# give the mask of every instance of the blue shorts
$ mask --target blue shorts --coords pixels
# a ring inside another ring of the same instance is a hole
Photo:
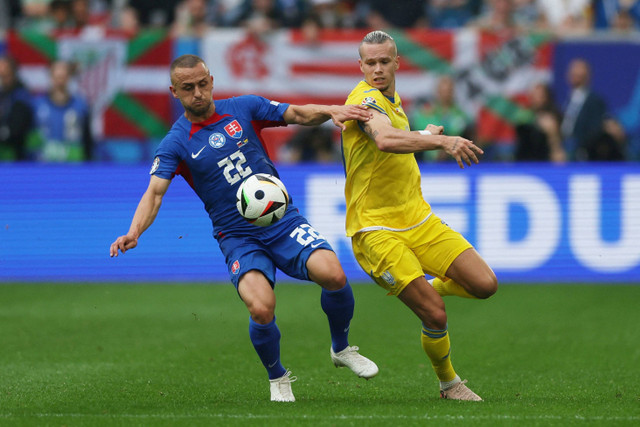
[[[219,245],[226,261],[231,281],[237,289],[239,280],[247,271],[256,270],[262,273],[273,287],[275,283],[276,267],[292,278],[304,280],[309,280],[306,264],[312,252],[318,249],[324,249],[333,250],[325,238],[314,229],[303,216],[296,212],[291,212],[278,222],[265,228],[256,228],[256,233],[250,234],[241,234],[235,233],[227,235],[219,240]]]

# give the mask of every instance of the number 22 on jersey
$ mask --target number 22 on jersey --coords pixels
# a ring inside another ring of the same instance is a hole
[[[223,173],[225,178],[230,185],[233,185],[241,179],[245,178],[252,173],[250,166],[243,167],[247,160],[241,150],[237,150],[237,151],[219,161],[218,163],[218,167],[223,168]]]

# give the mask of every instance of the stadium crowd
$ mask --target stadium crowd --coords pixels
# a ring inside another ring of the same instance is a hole
[[[213,29],[241,27],[259,36],[275,29],[299,29],[310,42],[316,40],[321,29],[443,29],[476,28],[513,34],[540,30],[559,37],[587,35],[597,32],[625,35],[632,34],[640,29],[640,0],[368,0],[0,0],[0,36],[12,30],[41,32],[52,35],[106,34],[113,33],[134,36],[144,29],[157,28],[169,29],[172,37],[197,39]],[[52,63],[47,93],[34,93],[19,80],[19,64],[6,53],[0,53],[0,160],[81,161],[94,159],[96,139],[91,136],[89,106],[72,84],[74,63]],[[564,106],[557,105],[551,86],[534,84],[526,102],[531,114],[516,126],[516,138],[508,152],[487,151],[489,160],[518,160],[563,162],[573,160],[599,160],[612,161],[628,159],[628,142],[624,127],[609,111],[601,95],[590,89],[590,63],[577,57],[566,76],[571,92],[570,101]],[[455,80],[443,77],[430,97],[406,110],[413,127],[422,128],[430,121],[436,121],[450,131],[474,139],[474,119],[467,116],[454,99]],[[317,130],[310,135],[295,135],[280,151],[283,161],[330,161],[339,159],[339,139],[333,131]],[[421,161],[440,161],[444,158],[423,155]],[[302,143],[307,137],[314,142],[309,148]],[[492,141],[478,141],[481,146],[488,147]]]

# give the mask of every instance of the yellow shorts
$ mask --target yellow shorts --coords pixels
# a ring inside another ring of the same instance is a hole
[[[404,231],[377,230],[358,233],[352,237],[352,245],[355,257],[362,269],[371,276],[376,283],[396,296],[413,280],[426,274],[444,279],[446,272],[453,261],[464,251],[473,246],[459,233],[451,228],[433,213],[425,222],[415,228]]]

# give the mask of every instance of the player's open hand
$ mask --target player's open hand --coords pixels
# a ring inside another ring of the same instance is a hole
[[[137,245],[137,239],[128,235],[124,235],[119,237],[111,244],[110,249],[110,257],[118,257],[118,250],[124,254],[127,250],[135,248]]]
[[[444,151],[453,157],[457,162],[460,168],[464,168],[464,164],[470,167],[472,163],[478,164],[479,162],[478,156],[484,154],[483,150],[468,139],[457,136],[448,136],[443,147]]]
[[[364,121],[368,121],[372,117],[372,113],[369,111],[367,106],[357,105],[340,105],[333,108],[331,112],[331,118],[334,124],[343,131],[346,129],[344,122],[351,120]]]

